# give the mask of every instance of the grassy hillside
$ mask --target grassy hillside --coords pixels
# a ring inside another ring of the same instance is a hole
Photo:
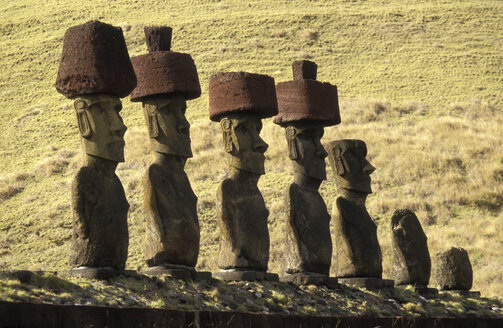
[[[190,53],[196,62],[203,91],[200,98],[189,103],[187,115],[190,122],[194,157],[187,163],[187,172],[199,201],[198,208],[202,231],[199,268],[215,271],[219,237],[215,219],[215,194],[218,183],[227,173],[218,125],[210,122],[207,113],[207,82],[210,75],[223,71],[246,71],[272,75],[278,82],[291,80],[291,62],[303,58],[314,60],[319,66],[318,79],[336,84],[340,95],[342,124],[326,129],[323,143],[340,138],[360,138],[367,142],[370,161],[378,168],[372,176],[374,193],[368,199],[368,209],[378,225],[386,277],[390,261],[390,218],[395,208],[409,208],[417,212],[429,239],[430,254],[454,244],[468,249],[474,269],[474,290],[481,290],[484,295],[502,296],[503,284],[503,112],[503,4],[499,1],[258,1],[138,1],[46,1],[20,0],[13,2],[3,1],[0,19],[0,269],[66,269],[71,229],[70,184],[81,160],[79,138],[71,102],[56,92],[54,85],[64,33],[68,27],[95,19],[124,27],[130,56],[146,53],[142,26],[159,24],[173,26],[173,50]],[[150,160],[146,131],[140,106],[124,99],[123,117],[128,129],[126,136],[126,162],[119,165],[118,171],[131,206],[129,215],[130,239],[128,267],[134,269],[144,268],[142,257],[143,219],[141,177]],[[270,212],[269,225],[271,236],[271,270],[279,273],[284,231],[283,192],[292,179],[282,129],[266,120],[262,134],[270,146],[267,153],[266,172],[259,184]],[[330,171],[328,180],[322,184],[321,191],[330,211],[337,194]]]

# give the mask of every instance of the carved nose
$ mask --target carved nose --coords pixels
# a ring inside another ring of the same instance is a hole
[[[111,115],[110,120],[110,129],[113,135],[123,137],[127,129],[127,128],[120,117],[118,113],[115,112]]]
[[[317,151],[317,156],[322,159],[326,158],[328,155],[328,154],[325,150],[321,144],[320,145],[320,146]]]
[[[183,115],[184,114],[179,114],[177,118],[177,132],[181,134],[188,134],[190,129],[190,124]]]
[[[258,134],[254,141],[253,148],[254,151],[257,152],[264,153],[267,151],[268,147],[268,145]]]
[[[365,161],[366,163],[364,167],[363,168],[362,172],[367,175],[369,175],[374,172],[376,168],[373,166],[367,161]]]

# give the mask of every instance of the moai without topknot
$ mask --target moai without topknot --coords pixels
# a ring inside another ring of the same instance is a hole
[[[412,211],[405,209],[395,210],[391,220],[392,253],[390,275],[396,285],[401,286],[411,285],[419,294],[438,294],[437,288],[427,288],[430,277],[431,269],[431,261],[427,243],[427,238],[416,215]]]
[[[436,253],[435,262],[435,280],[439,290],[459,294],[468,297],[480,297],[480,291],[470,291],[473,283],[473,272],[470,260],[467,251],[460,247],[450,247],[450,248],[442,250]]]
[[[393,288],[393,280],[382,279],[382,255],[377,236],[377,228],[366,209],[365,204],[367,196],[371,193],[371,181],[370,174],[376,169],[366,160],[367,150],[366,144],[360,140],[345,139],[334,141],[329,144],[329,159],[334,172],[335,180],[340,195],[333,204],[333,218],[335,231],[334,238],[335,242],[334,253],[335,275],[339,278],[339,282],[369,289]]]
[[[286,245],[282,264],[285,275],[279,280],[305,284],[326,285],[332,287],[337,286],[337,279],[328,277],[331,263],[332,251],[332,243],[330,233],[330,217],[325,203],[318,191],[320,185],[326,178],[326,167],[325,160],[327,153],[321,143],[325,127],[341,123],[338,103],[337,86],[316,81],[317,65],[310,61],[297,61],[292,64],[294,80],[277,84],[276,89],[278,101],[278,115],[274,117],[274,123],[278,124],[285,128],[289,157],[292,161],[294,170],[294,181],[285,192],[285,200],[287,216],[286,229]]]
[[[277,103],[273,78],[269,76],[242,72],[232,72],[213,75],[209,81],[209,114],[212,121],[219,122],[223,135],[224,146],[230,160],[230,177],[222,181],[217,192],[217,219],[220,230],[220,250],[217,264],[220,270],[212,276],[225,280],[277,280],[277,274],[266,273],[268,265],[270,244],[267,220],[269,214],[260,191],[257,186],[260,176],[264,174],[265,151],[269,147],[259,135],[262,127],[261,119],[274,116],[277,112]]]
[[[92,21],[69,28],[65,34],[62,54],[55,88],[66,97],[74,100],[74,106],[84,154],[84,163],[73,180],[72,190],[73,232],[70,255],[71,274],[97,278],[105,278],[123,272],[128,254],[128,237],[127,214],[129,206],[121,183],[115,172],[118,163],[124,161],[124,135],[126,128],[119,113],[122,108],[120,98],[128,95],[136,86],[136,77],[129,56],[121,29],[98,21]]]
[[[131,94],[131,101],[137,102],[141,101],[150,139],[151,148],[154,155],[154,161],[148,168],[143,181],[144,197],[144,204],[146,215],[146,231],[144,243],[144,254],[148,269],[144,272],[149,275],[168,274],[184,279],[205,279],[211,277],[209,273],[196,272],[194,268],[197,262],[199,252],[200,232],[197,214],[197,200],[184,169],[187,159],[192,157],[189,129],[190,125],[185,116],[187,100],[198,98],[201,93],[196,67],[190,55],[170,51],[172,29],[165,26],[145,27],[145,34],[149,53],[131,58],[138,80],[138,84]]]

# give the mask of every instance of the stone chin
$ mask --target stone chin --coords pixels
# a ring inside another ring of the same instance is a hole
[[[371,181],[370,177],[364,181],[360,180],[361,181],[350,181],[341,177],[342,176],[336,176],[335,179],[337,187],[353,191],[361,192],[367,194],[371,194],[372,192],[371,185]]]
[[[253,153],[253,155],[248,157],[253,157],[252,161],[248,158],[249,159],[244,159],[236,156],[232,156],[230,165],[234,168],[244,171],[256,174],[263,175],[265,174],[264,164],[265,158],[264,154],[260,153]]]
[[[84,138],[82,138],[82,145],[85,153],[92,156],[102,158],[116,162],[125,162],[124,153],[124,149],[125,143],[122,139],[114,142],[109,143],[104,147],[99,147],[99,145]]]
[[[193,156],[190,145],[190,138],[188,138],[187,146],[182,148],[180,147],[172,147],[169,145],[163,144],[154,139],[151,139],[151,142],[152,150],[156,152],[164,154],[177,156],[185,158],[192,158]]]
[[[326,180],[326,166],[324,161],[321,163],[320,161],[319,165],[307,166],[297,163],[299,162],[294,162],[293,166],[295,171],[311,178],[317,179],[320,180]]]

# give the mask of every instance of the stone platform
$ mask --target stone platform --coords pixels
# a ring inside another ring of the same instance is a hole
[[[394,289],[394,281],[389,279],[384,279],[368,277],[356,277],[354,278],[338,278],[339,283],[349,285],[355,286],[361,288],[365,288],[370,290],[389,289]]]
[[[213,278],[219,279],[225,281],[272,281],[276,282],[280,280],[279,279],[277,274],[260,271],[241,271],[235,270],[237,271],[223,271],[212,273]]]
[[[293,283],[297,285],[312,285],[319,286],[323,285],[330,289],[334,289],[340,287],[337,278],[331,277],[325,275],[313,273],[296,273],[294,274],[287,274],[279,278],[279,282],[289,282]]]
[[[481,295],[480,291],[476,291],[458,290],[440,290],[441,293],[453,294],[458,295],[465,297],[472,298],[477,298],[481,297]]]
[[[395,287],[404,290],[408,288],[408,287],[412,287],[415,293],[416,293],[423,296],[437,296],[438,294],[438,289],[436,288],[430,288],[426,286],[419,286],[403,285],[399,285]]]
[[[69,276],[80,277],[88,279],[92,279],[105,280],[118,276],[132,277],[137,276],[136,270],[118,270],[108,267],[77,267],[79,268],[74,268],[68,271],[58,272],[57,275],[60,276]]]
[[[162,276],[167,275],[177,279],[185,280],[186,281],[190,280],[197,281],[211,281],[212,277],[211,272],[200,271],[196,271],[194,268],[182,266],[153,266],[155,267],[150,267],[141,273],[149,277],[155,276]]]

